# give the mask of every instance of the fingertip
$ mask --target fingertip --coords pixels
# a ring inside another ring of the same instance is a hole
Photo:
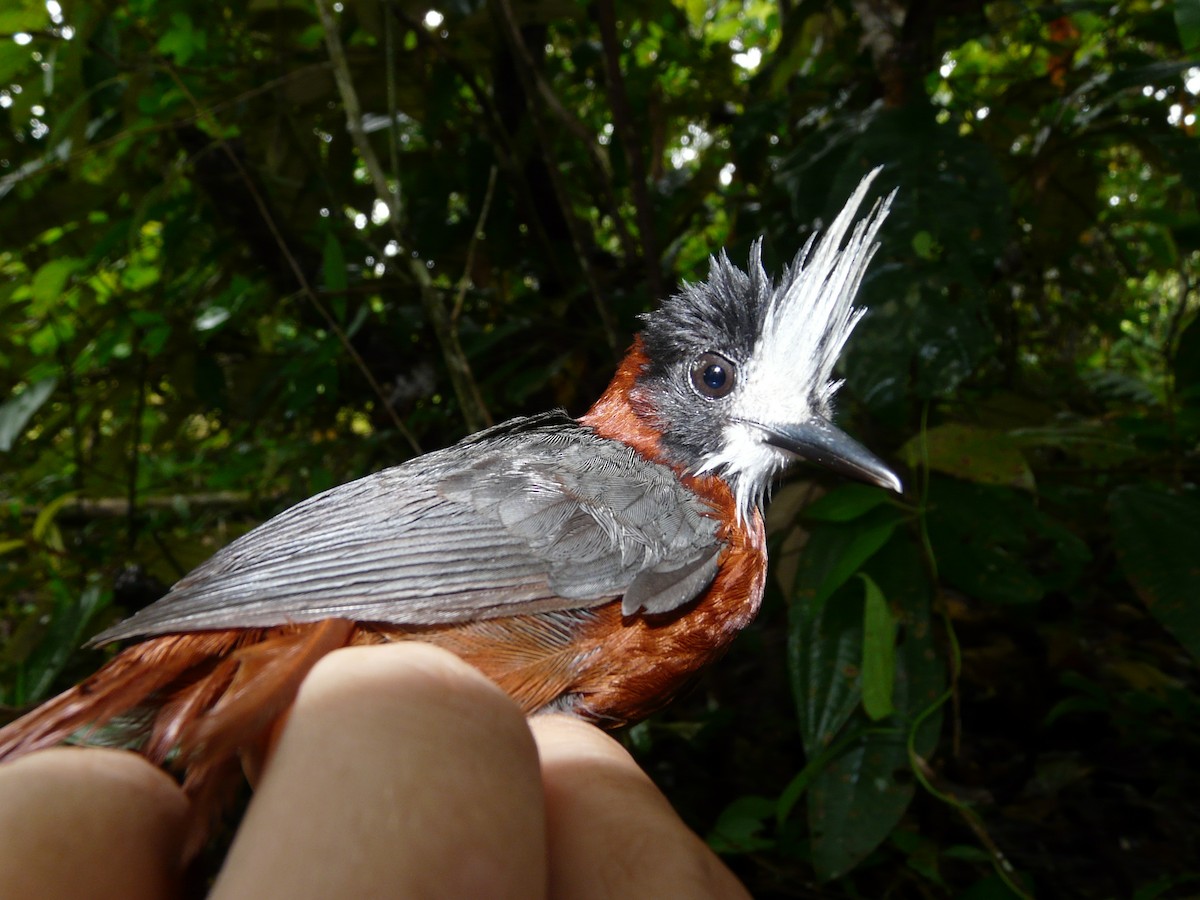
[[[583,899],[619,896],[683,896],[699,898],[742,898],[748,896],[742,886],[708,846],[684,824],[667,800],[620,742],[584,721],[561,715],[546,715],[533,718],[529,724],[539,748],[547,807],[550,895]],[[595,853],[595,847],[605,847],[604,853]]]
[[[181,852],[189,811],[188,802],[179,787],[166,773],[131,752],[111,749],[62,747],[41,751],[0,766],[0,831],[6,838],[0,853],[0,883],[15,896],[76,896],[132,898],[170,896],[177,888],[182,866]]]

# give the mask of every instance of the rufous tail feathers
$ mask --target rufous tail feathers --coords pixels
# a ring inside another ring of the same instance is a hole
[[[263,629],[237,629],[162,636],[130,646],[90,677],[0,730],[0,763],[62,742],[74,735],[85,740],[116,718],[131,717],[133,721],[121,728],[123,742],[158,765],[170,760],[175,768],[187,771],[183,786],[193,801],[193,826],[188,854],[199,850],[209,826],[237,782],[238,749],[262,747],[269,738],[271,726],[290,707],[304,678],[322,656],[352,641],[354,623],[333,618],[313,624]]]

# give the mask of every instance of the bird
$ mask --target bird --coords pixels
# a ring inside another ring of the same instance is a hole
[[[559,710],[609,728],[637,721],[663,706],[755,617],[763,597],[767,566],[763,511],[770,484],[797,458],[897,493],[902,482],[882,460],[833,424],[837,359],[865,310],[853,304],[895,192],[857,215],[880,169],[866,174],[824,233],[814,233],[776,281],[763,269],[761,237],[752,243],[745,271],[723,251],[710,258],[708,279],[684,285],[648,314],[603,395],[578,419],[559,411],[512,419],[446,447],[315,495],[245,533],[177,582],[162,598],[96,636],[92,644],[133,641],[91,676],[0,729],[0,762],[69,740],[120,745],[177,770],[195,807],[212,811],[238,782],[244,756],[266,745],[314,663],[337,648],[417,639],[447,648],[494,680],[528,714]]]

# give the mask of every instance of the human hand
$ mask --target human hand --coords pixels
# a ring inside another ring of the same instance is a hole
[[[621,745],[593,726],[567,716],[547,715],[528,720],[498,688],[458,658],[425,644],[402,643],[338,651],[321,660],[305,682],[269,759],[210,897],[407,897],[746,897],[746,892],[711,850],[687,828]],[[0,893],[27,898],[160,898],[177,893],[188,801],[169,777],[134,754],[115,750],[60,748],[30,755],[0,768]]]

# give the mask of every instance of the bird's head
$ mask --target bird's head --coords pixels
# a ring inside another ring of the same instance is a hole
[[[851,304],[876,246],[875,238],[892,198],[877,202],[866,217],[853,221],[878,169],[866,176],[824,234],[808,243],[775,283],[761,264],[761,239],[752,244],[747,272],[735,267],[723,252],[711,260],[708,280],[687,285],[646,317],[641,342],[647,361],[633,389],[636,404],[650,413],[661,436],[662,449],[672,463],[694,474],[714,472],[730,482],[743,515],[760,502],[771,479],[797,457],[898,492],[902,484],[882,461],[831,423],[833,398],[841,384],[832,371],[845,342],[864,312]]]

